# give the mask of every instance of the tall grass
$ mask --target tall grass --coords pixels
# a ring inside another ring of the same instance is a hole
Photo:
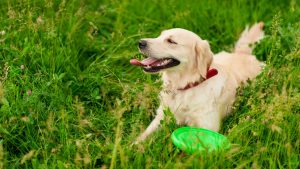
[[[0,168],[295,168],[299,168],[300,132],[300,96],[299,92],[300,76],[300,10],[299,1],[265,0],[205,1],[173,0],[169,1],[107,0],[98,1],[90,0],[2,0],[0,4],[0,122]],[[144,130],[153,118],[158,102],[158,94],[161,83],[158,76],[145,74],[139,69],[129,65],[129,60],[138,54],[136,43],[140,38],[157,36],[161,30],[176,27],[180,27],[191,30],[210,42],[212,50],[216,53],[222,50],[231,50],[239,35],[246,25],[263,20],[266,25],[266,38],[256,47],[254,52],[260,60],[266,61],[267,66],[263,73],[253,81],[239,90],[233,114],[225,120],[222,126],[221,133],[227,136],[233,145],[229,151],[205,156],[187,155],[174,147],[169,136],[177,126],[169,118],[162,124],[162,128],[143,143],[136,146],[130,146],[138,134]]]

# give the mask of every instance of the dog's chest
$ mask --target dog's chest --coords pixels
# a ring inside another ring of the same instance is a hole
[[[212,105],[213,100],[208,97],[205,96],[205,93],[199,94],[197,90],[192,90],[194,91],[182,92],[174,92],[162,93],[161,96],[161,102],[162,100],[164,106],[169,108],[173,113],[176,119],[178,124],[189,124],[194,119],[198,117],[203,109],[208,108],[208,105]]]

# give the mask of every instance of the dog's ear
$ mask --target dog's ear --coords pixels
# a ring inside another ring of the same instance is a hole
[[[195,47],[196,67],[197,70],[204,79],[206,79],[206,75],[209,68],[212,62],[213,58],[213,54],[211,50],[210,49],[209,43],[205,40],[198,40],[196,43]]]

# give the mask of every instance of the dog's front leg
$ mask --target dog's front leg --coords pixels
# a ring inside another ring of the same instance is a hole
[[[163,109],[162,105],[161,107],[160,105],[156,112],[157,113],[155,118],[150,124],[144,132],[139,136],[135,142],[135,144],[136,144],[146,139],[146,137],[150,135],[152,133],[157,129],[158,129],[159,125],[160,125],[160,121],[163,120],[164,116]]]

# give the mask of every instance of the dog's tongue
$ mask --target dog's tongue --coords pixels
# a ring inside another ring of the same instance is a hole
[[[144,66],[141,62],[136,59],[131,59],[130,62],[130,64],[138,66]]]
[[[155,62],[159,60],[152,57],[149,57],[145,59],[141,61],[140,61],[136,59],[131,59],[130,62],[132,65],[141,66],[145,66],[150,65]]]

